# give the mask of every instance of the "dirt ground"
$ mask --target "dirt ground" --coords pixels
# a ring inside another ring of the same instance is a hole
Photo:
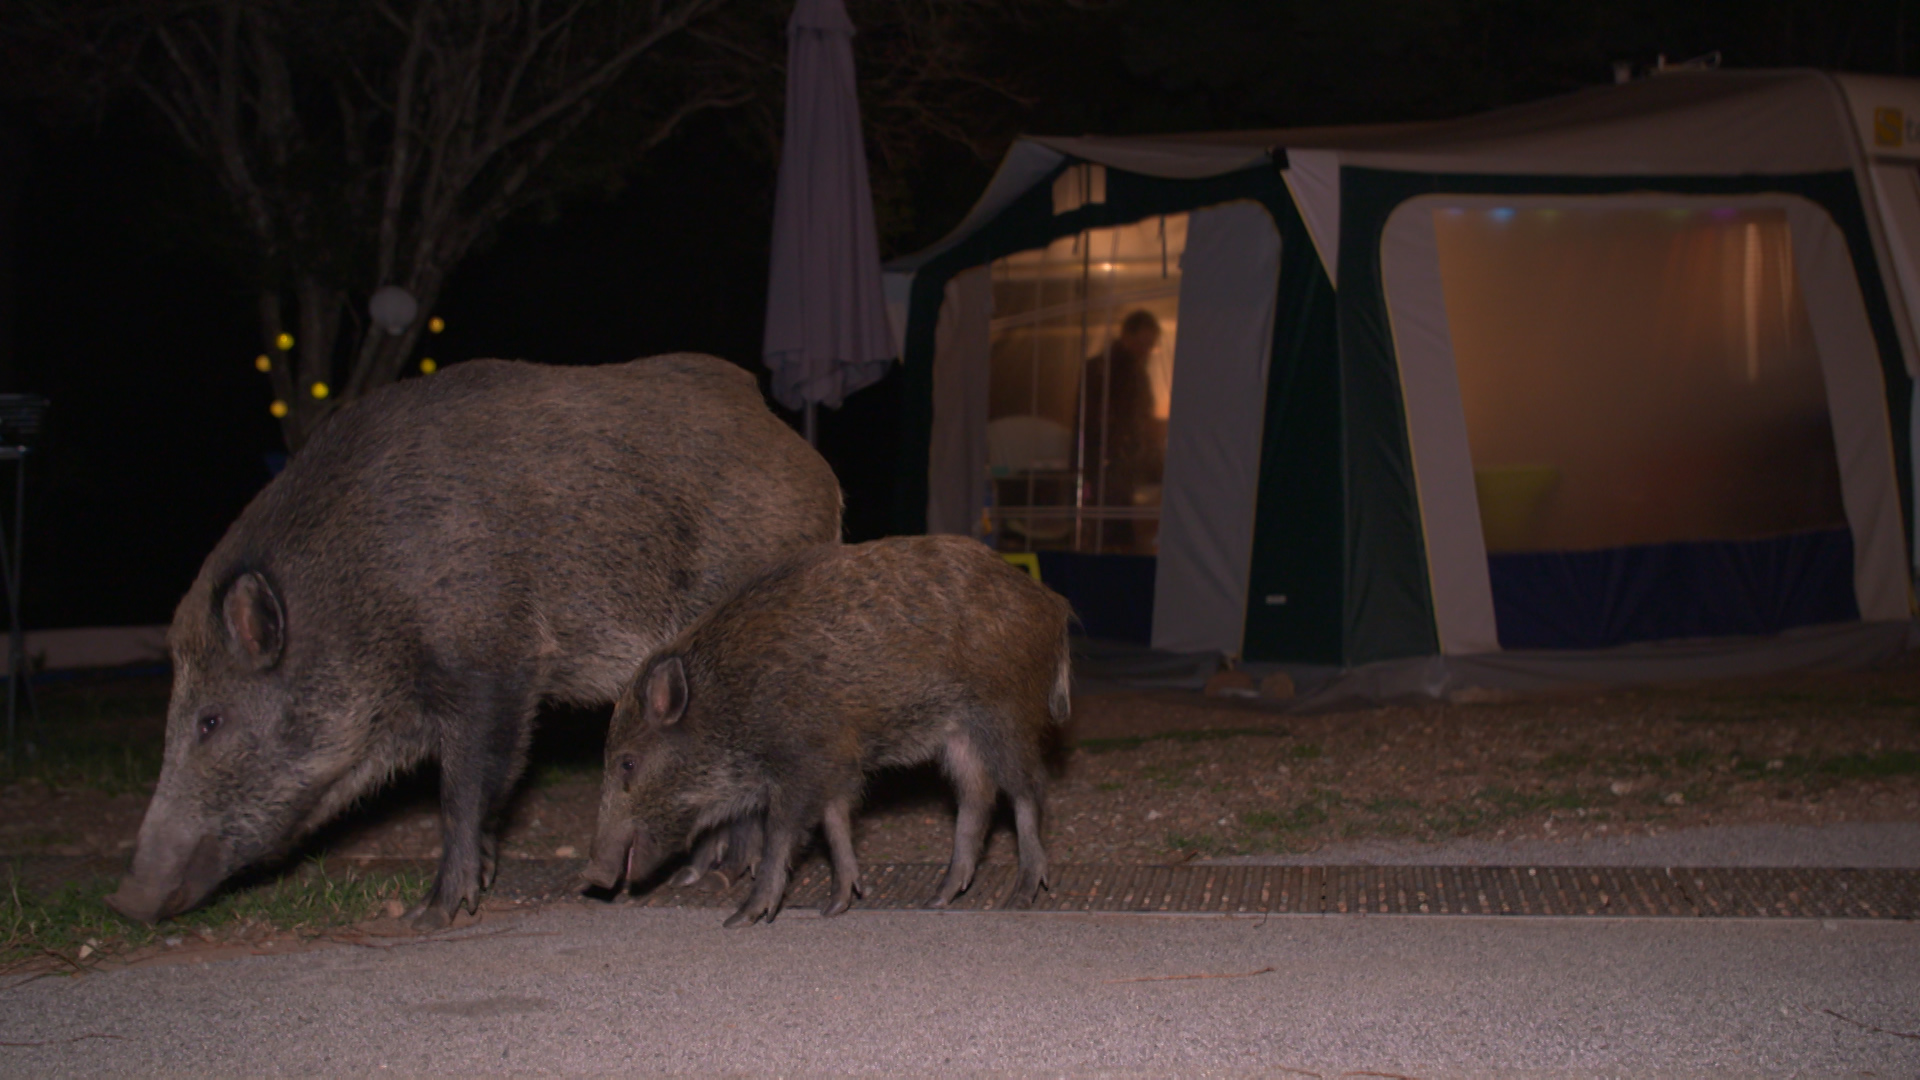
[[[1293,716],[1261,704],[1166,692],[1088,695],[1075,702],[1075,719],[1051,793],[1047,833],[1057,863],[1163,864],[1224,855],[1311,852],[1338,841],[1604,837],[1714,825],[1920,820],[1920,656],[1882,669],[1841,675],[1807,675],[1747,683],[1589,692],[1474,704],[1435,704]],[[596,813],[600,716],[552,717],[504,838],[509,857],[584,856]],[[115,795],[84,783],[26,782],[0,786],[0,855],[130,853],[149,791],[137,782]],[[862,861],[944,861],[951,838],[951,803],[939,774],[927,769],[877,779],[855,829]],[[309,851],[344,856],[435,857],[440,847],[431,773],[403,780],[312,840]],[[151,709],[119,717],[97,734],[157,758],[165,684],[157,684]],[[996,828],[989,859],[1011,859],[1011,837]]]

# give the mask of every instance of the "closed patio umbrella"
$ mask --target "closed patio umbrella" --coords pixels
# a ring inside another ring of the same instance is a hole
[[[841,0],[798,0],[789,22],[789,59],[785,129],[775,208],[764,352],[776,399],[787,408],[806,411],[806,437],[814,442],[814,409],[820,403],[837,408],[848,394],[881,379],[894,355],[880,278],[878,246],[856,92],[851,40],[854,31]]]

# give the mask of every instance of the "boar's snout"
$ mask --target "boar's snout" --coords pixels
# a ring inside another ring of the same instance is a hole
[[[590,886],[601,889],[615,889],[623,879],[630,876],[633,851],[637,837],[635,828],[629,822],[610,826],[602,825],[597,832],[590,849],[588,865],[583,873],[583,880]]]
[[[132,870],[115,893],[104,899],[106,904],[121,915],[150,924],[190,910],[211,895],[225,877],[227,860],[225,846],[211,834],[186,843],[172,842],[163,837],[144,837]]]

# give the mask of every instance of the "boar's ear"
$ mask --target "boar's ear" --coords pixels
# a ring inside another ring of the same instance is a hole
[[[683,662],[679,656],[669,656],[655,663],[648,673],[645,691],[645,716],[651,722],[663,726],[678,722],[684,714],[688,703],[688,690]]]
[[[285,618],[283,606],[269,582],[260,574],[250,571],[240,575],[228,587],[222,605],[222,616],[230,642],[240,658],[256,670],[266,670],[278,663],[285,646]]]

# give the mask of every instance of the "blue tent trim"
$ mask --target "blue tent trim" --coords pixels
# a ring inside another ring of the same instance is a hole
[[[1505,553],[1488,556],[1499,642],[1504,649],[1590,649],[1668,639],[1774,634],[1795,627],[1857,621],[1860,617],[1855,595],[1853,542],[1849,529],[1837,528],[1748,541],[1683,542],[1572,552]]]

